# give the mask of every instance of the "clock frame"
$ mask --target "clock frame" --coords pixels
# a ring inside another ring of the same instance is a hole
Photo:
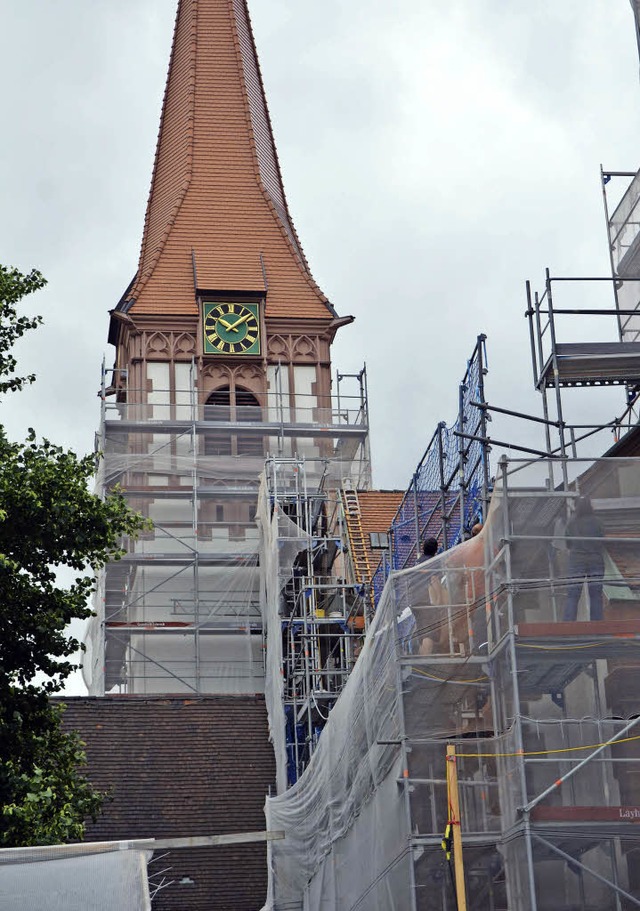
[[[224,301],[205,302],[203,306],[203,350],[205,355],[228,356],[255,356],[261,354],[261,341],[259,307],[258,303],[245,303]]]

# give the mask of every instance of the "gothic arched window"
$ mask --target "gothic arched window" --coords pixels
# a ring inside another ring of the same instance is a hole
[[[218,422],[237,423],[258,422],[262,420],[261,406],[255,395],[246,388],[224,386],[212,392],[205,403],[204,414],[205,420],[214,424]],[[258,433],[240,433],[229,427],[208,432],[205,436],[205,455],[243,455],[259,457],[264,456],[264,438]]]

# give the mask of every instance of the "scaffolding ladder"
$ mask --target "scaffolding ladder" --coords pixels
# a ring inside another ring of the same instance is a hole
[[[372,572],[361,519],[361,514],[357,491],[352,488],[350,482],[344,480],[342,492],[342,501],[351,554],[351,558],[356,581],[359,583],[369,585],[372,578]]]

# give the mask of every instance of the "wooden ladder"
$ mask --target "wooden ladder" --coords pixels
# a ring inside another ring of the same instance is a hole
[[[351,556],[356,581],[363,584],[369,585],[372,578],[371,568],[362,525],[360,507],[357,492],[350,487],[344,486],[341,493],[344,513],[350,546]]]

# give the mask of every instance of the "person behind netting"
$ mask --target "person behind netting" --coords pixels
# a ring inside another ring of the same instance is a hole
[[[424,540],[422,547],[422,554],[420,558],[419,563],[423,562],[430,559],[437,554],[438,548],[438,542],[436,538],[432,537],[429,537]]]
[[[429,618],[429,622],[427,629],[417,629],[415,637],[416,643],[415,651],[420,655],[427,656],[431,654],[438,648],[442,634],[441,627],[441,618],[438,613],[428,609],[427,613],[422,614],[424,624],[424,617]],[[442,569],[439,565],[437,569],[427,576],[427,588],[426,592],[429,605],[435,608],[446,603],[446,598],[442,584]],[[429,537],[424,540],[422,548],[422,555],[419,563],[425,562],[433,558],[437,554],[439,547],[437,539],[433,537]]]
[[[419,640],[416,635],[417,624],[415,614],[408,605],[398,616],[397,621],[398,635],[403,653],[413,653],[417,651],[421,651]],[[421,556],[417,563],[422,563],[436,555],[438,548],[438,543],[435,538],[429,537],[423,542]]]
[[[603,587],[604,565],[604,529],[600,520],[596,517],[590,500],[587,496],[578,498],[572,518],[567,523],[565,533],[569,555],[567,574],[569,581],[563,616],[565,622],[576,621],[579,601],[585,581],[588,589],[591,621],[599,621],[603,619]]]

